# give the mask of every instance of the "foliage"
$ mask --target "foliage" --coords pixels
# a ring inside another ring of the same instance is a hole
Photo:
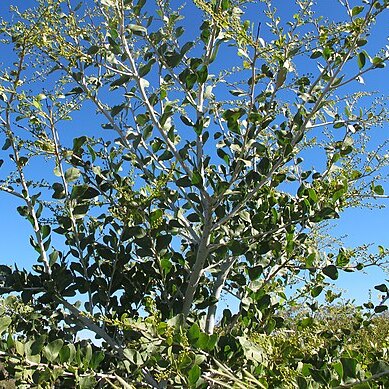
[[[252,334],[250,351],[253,357],[237,362],[237,365],[248,364],[244,367],[256,377],[262,376],[266,387],[355,387],[357,381],[371,381],[372,375],[376,376],[375,384],[366,384],[360,387],[385,387],[388,381],[386,375],[388,368],[388,316],[378,316],[367,320],[368,316],[362,314],[361,307],[356,307],[349,304],[345,305],[322,306],[320,313],[312,315],[306,310],[302,310],[297,314],[289,312],[283,328],[273,332],[271,337],[263,333]],[[250,383],[244,375],[240,380],[235,379],[238,384],[246,381],[246,385]]]
[[[231,329],[222,326],[211,336],[204,333],[196,323],[185,329],[178,320],[161,321],[154,316],[136,320],[125,318],[120,321],[107,323],[128,332],[128,348],[124,351],[125,363],[119,363],[108,354],[103,352],[95,345],[68,336],[75,331],[63,324],[58,332],[54,330],[63,318],[59,312],[53,313],[48,321],[48,312],[38,312],[15,297],[9,297],[2,301],[2,317],[0,328],[1,333],[7,330],[9,336],[3,339],[0,352],[4,364],[1,371],[0,383],[7,383],[14,387],[32,386],[49,387],[54,383],[62,387],[79,387],[86,388],[104,385],[131,387],[141,386],[142,375],[149,371],[161,386],[207,387],[212,385],[238,388],[255,387],[315,388],[326,387],[350,387],[361,381],[360,387],[375,388],[384,387],[387,383],[389,342],[388,333],[389,320],[387,315],[372,316],[358,307],[350,305],[325,305],[315,315],[301,306],[296,315],[296,308],[284,312],[284,325],[269,336],[263,332],[242,332],[240,328]],[[125,385],[123,380],[130,380],[134,385]],[[21,332],[28,336],[18,336]]]
[[[342,335],[351,323],[342,311],[334,333],[327,332],[328,319],[318,316],[318,297],[325,293],[329,303],[337,297],[328,287],[342,271],[350,272],[387,264],[387,249],[379,245],[377,255],[362,249],[326,246],[319,230],[325,221],[339,218],[344,208],[367,205],[366,200],[386,198],[383,175],[388,164],[387,143],[372,148],[369,144],[369,129],[385,124],[388,116],[382,101],[368,91],[358,90],[369,72],[384,72],[389,52],[368,53],[370,33],[387,12],[388,2],[371,0],[352,7],[344,2],[345,21],[334,22],[315,16],[312,1],[295,0],[292,20],[282,21],[272,1],[248,2],[237,0],[194,1],[188,9],[201,22],[194,37],[191,23],[183,18],[185,6],[173,9],[168,1],[103,0],[99,1],[39,0],[36,7],[23,12],[15,9],[13,22],[2,21],[1,30],[5,47],[12,48],[15,61],[2,71],[0,89],[1,106],[0,126],[4,140],[0,189],[20,199],[19,214],[31,224],[33,234],[29,240],[38,257],[31,269],[0,265],[0,291],[5,297],[0,318],[1,375],[7,385],[46,387],[179,387],[314,387],[350,385],[360,381],[360,387],[379,387],[388,373],[386,352]],[[238,313],[225,308],[217,324],[217,309],[229,294],[240,303]],[[366,304],[367,316],[386,311],[387,285],[375,287],[386,296],[380,305]],[[303,317],[289,317],[292,302],[304,300],[311,313]],[[79,331],[84,328],[97,337],[96,342],[78,340]],[[352,324],[354,331],[369,331],[368,317]],[[244,19],[260,9],[267,23]],[[286,293],[291,285],[298,290],[297,297]],[[87,128],[81,119],[94,115]],[[302,338],[307,339],[306,348],[297,346]]]

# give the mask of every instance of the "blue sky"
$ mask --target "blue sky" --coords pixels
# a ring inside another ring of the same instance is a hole
[[[36,257],[36,253],[29,244],[28,237],[31,233],[30,226],[27,221],[21,218],[15,209],[20,204],[18,200],[6,194],[0,192],[0,244],[1,250],[0,263],[11,264],[15,262],[21,267],[30,267]],[[370,243],[374,245],[371,250],[376,252],[378,244],[389,248],[389,208],[384,209],[351,209],[346,211],[341,215],[341,219],[334,222],[332,231],[335,236],[347,235],[344,240],[346,247],[357,246],[366,243]],[[342,288],[348,290],[347,297],[356,299],[358,303],[366,301],[369,295],[369,291],[374,285],[385,282],[385,274],[379,269],[370,269],[367,275],[351,273],[341,273],[337,285]],[[378,90],[388,97],[389,87],[388,69],[385,69],[379,73],[371,74],[364,78],[366,85],[359,85],[361,90]],[[387,31],[385,24],[381,21],[375,28],[367,49],[374,52],[387,43]],[[341,17],[340,6],[336,0],[318,1],[317,9],[319,14],[334,20]],[[9,5],[17,5],[23,10],[36,2],[30,0],[1,0],[0,5],[0,16],[9,19]],[[198,29],[200,22],[192,7],[187,6],[184,10],[194,34]],[[372,133],[375,144],[389,137],[389,126],[383,128],[377,128]],[[278,0],[273,3],[279,5],[280,15],[287,18],[295,12],[292,6],[285,6],[285,0]],[[254,20],[257,16],[259,21],[263,18],[260,5],[251,6],[250,17]],[[6,62],[9,53],[2,49],[0,53],[0,62]],[[84,125],[89,119],[81,116],[79,118]],[[351,5],[359,4],[359,2],[351,1]],[[385,184],[386,192],[389,192],[389,186]],[[173,5],[182,2],[172,1]],[[288,0],[288,4],[294,3]],[[373,296],[377,294],[373,290]],[[43,171],[46,166],[42,166]]]

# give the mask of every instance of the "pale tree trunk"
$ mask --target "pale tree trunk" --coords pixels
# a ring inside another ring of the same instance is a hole
[[[212,213],[211,208],[209,201],[204,204],[205,206],[204,212],[205,218],[204,225],[201,238],[199,244],[197,252],[196,259],[194,266],[192,267],[189,282],[186,290],[185,295],[184,303],[182,312],[185,318],[188,316],[192,305],[199,281],[202,275],[205,264],[209,254],[209,244],[210,234],[212,226],[212,221],[211,217]]]
[[[227,278],[231,268],[236,258],[231,259],[222,263],[221,268],[214,285],[213,293],[212,297],[214,297],[215,301],[208,309],[206,321],[205,330],[208,334],[212,334],[214,330],[215,324],[216,313],[218,305],[219,300],[225,284]]]

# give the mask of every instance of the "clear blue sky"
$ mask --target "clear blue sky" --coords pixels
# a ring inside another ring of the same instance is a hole
[[[0,191],[0,244],[1,250],[0,263],[11,264],[15,262],[21,267],[30,267],[37,255],[30,245],[28,239],[31,232],[29,223],[20,217],[15,208],[20,204],[18,200]],[[333,235],[348,235],[345,239],[345,245],[350,247],[360,245],[364,243],[374,243],[373,252],[378,244],[389,248],[389,208],[372,210],[364,209],[351,209],[346,211],[341,215],[341,219],[334,222]],[[338,285],[350,292],[346,296],[356,299],[358,303],[366,301],[370,289],[375,285],[385,281],[385,274],[379,269],[371,269],[367,275],[351,273],[347,274],[341,272]],[[377,90],[388,97],[389,87],[388,68],[378,73],[369,75],[365,78],[366,86],[361,85],[360,89]],[[382,20],[377,25],[368,48],[373,52],[387,43],[387,26]],[[333,20],[340,17],[340,6],[336,0],[318,1],[318,13]],[[15,5],[23,9],[35,4],[34,0],[1,0],[0,5],[0,16],[9,19],[9,5]],[[278,4],[282,16],[287,17],[293,14],[292,1],[279,0],[273,3]],[[188,6],[184,11],[194,32],[198,30],[200,22],[192,8]],[[373,137],[377,143],[389,137],[389,126],[374,130]],[[0,52],[0,63],[7,62],[9,52],[3,48]],[[251,6],[255,13],[250,13],[250,18],[256,19],[255,10],[257,6]],[[258,22],[263,18],[258,4]],[[385,184],[386,192],[389,193],[389,186]],[[182,2],[172,1],[173,6]],[[81,121],[86,123],[86,118],[80,117]],[[360,2],[351,1],[352,5]],[[377,294],[373,290],[373,296]]]

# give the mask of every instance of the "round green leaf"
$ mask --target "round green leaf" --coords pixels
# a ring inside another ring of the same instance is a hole
[[[336,280],[338,277],[338,272],[337,267],[333,265],[331,265],[324,267],[322,270],[325,275],[333,280]]]
[[[81,173],[79,169],[72,167],[67,170],[66,169],[65,175],[65,179],[67,182],[71,182],[76,180],[80,177]]]

